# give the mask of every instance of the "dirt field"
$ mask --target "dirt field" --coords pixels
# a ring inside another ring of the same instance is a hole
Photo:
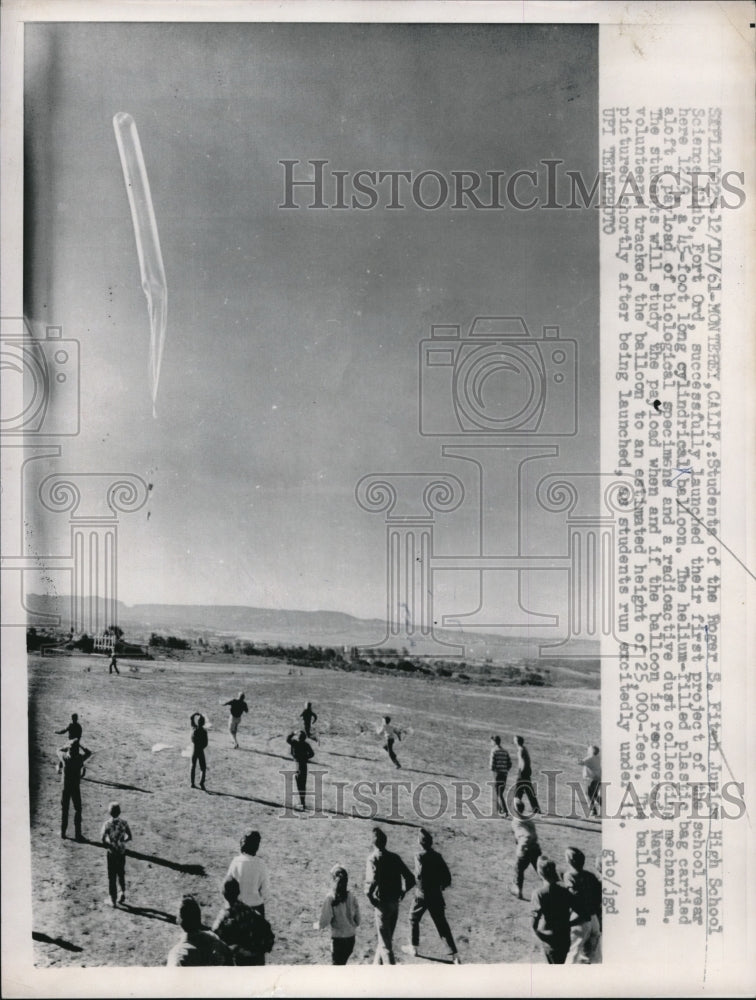
[[[371,909],[363,894],[364,870],[374,824],[386,829],[390,846],[412,867],[419,825],[429,827],[453,874],[453,884],[447,895],[447,913],[463,962],[543,962],[541,951],[530,930],[529,905],[509,895],[514,851],[509,821],[492,815],[489,789],[476,803],[485,818],[475,818],[460,802],[460,781],[488,782],[489,735],[499,733],[510,750],[513,733],[524,735],[535,769],[562,770],[571,781],[582,776],[576,761],[588,742],[599,741],[599,693],[587,690],[502,688],[493,691],[444,683],[295,668],[279,663],[228,665],[120,662],[121,676],[108,676],[106,659],[98,657],[47,659],[29,658],[30,797],[35,962],[40,966],[161,965],[180,932],[173,918],[182,893],[195,893],[208,925],[221,907],[220,887],[243,830],[252,826],[262,833],[261,855],[270,866],[273,898],[266,911],[277,938],[270,964],[329,963],[329,937],[312,929],[335,862],[346,865],[364,917],[352,962],[372,962],[375,936]],[[294,729],[306,699],[312,701],[319,717],[312,772],[322,773],[322,816],[285,809],[286,778],[279,772],[292,769],[284,734]],[[54,753],[64,740],[53,732],[68,723],[72,712],[79,712],[85,746],[96,752],[82,784],[84,844],[74,842],[72,814],[67,841],[60,838],[60,786]],[[542,849],[562,866],[564,848],[579,845],[591,863],[601,846],[599,822],[562,818],[570,809],[570,790],[559,785],[553,815],[537,823]],[[135,836],[127,862],[127,906],[113,909],[107,896],[106,859],[98,838],[110,801],[118,800]],[[207,793],[189,788],[189,760],[181,755],[190,743],[189,715],[199,709],[211,719]],[[421,927],[420,957],[410,958],[399,950],[409,939],[410,897],[402,904],[395,942],[399,962],[446,961],[445,949],[427,915]],[[389,787],[380,792],[375,816],[352,795],[352,782],[412,781],[412,789],[397,791],[398,805],[393,811]],[[374,731],[384,713],[409,734],[396,747],[403,769],[395,770]],[[223,701],[244,689],[250,708],[239,729],[241,751],[232,750]],[[527,899],[538,881],[531,868],[524,884]],[[438,819],[433,817],[444,794],[450,805]]]

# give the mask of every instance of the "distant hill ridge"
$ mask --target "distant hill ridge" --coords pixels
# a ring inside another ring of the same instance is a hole
[[[189,637],[205,633],[232,634],[251,641],[294,645],[357,646],[380,643],[386,634],[388,625],[380,619],[361,619],[343,612],[323,610],[315,611],[263,608],[241,605],[138,604],[130,606],[118,601],[117,606],[118,624],[130,635],[148,637],[151,632],[168,632]],[[539,645],[545,639],[478,633],[471,631],[437,629],[434,634],[441,642],[465,646],[465,655],[483,658],[489,656],[496,660],[539,658]],[[25,600],[31,613],[60,616],[62,629],[69,626],[70,596],[29,594]],[[411,640],[401,634],[387,644],[399,650],[406,646],[411,654],[444,657],[444,651],[416,634]],[[599,651],[597,643],[585,643],[585,657],[597,657]],[[104,622],[105,602],[100,598],[90,598],[99,603],[100,615]],[[44,625],[41,619],[30,623]],[[450,648],[449,656],[456,652]]]
[[[311,629],[314,625],[325,631],[353,627],[357,624],[383,628],[385,624],[379,619],[360,619],[346,613],[326,610],[310,611],[291,609],[276,609],[239,605],[167,604],[143,604],[129,605],[117,600],[116,604],[119,621],[144,621],[157,620],[165,624],[187,627],[226,631],[235,628],[249,629],[254,627],[295,629],[300,626]],[[37,613],[61,615],[64,623],[70,609],[70,597],[66,595],[49,595],[29,594],[26,599],[29,609]],[[104,600],[86,597],[85,604],[91,600],[100,602],[104,611]]]

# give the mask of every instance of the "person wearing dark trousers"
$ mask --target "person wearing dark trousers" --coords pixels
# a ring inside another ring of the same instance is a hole
[[[197,712],[192,714],[190,720],[192,731],[191,787],[196,789],[195,778],[197,765],[199,765],[201,777],[199,788],[205,790],[206,771],[207,769],[205,751],[208,745],[208,734],[205,728],[205,717]]]
[[[532,772],[529,752],[524,745],[524,740],[522,736],[516,735],[514,740],[518,756],[518,772],[515,780],[514,799],[521,802],[526,795],[534,813],[542,813],[532,782]]]
[[[532,898],[532,929],[541,942],[547,962],[551,964],[565,964],[570,945],[571,896],[567,889],[558,883],[558,874],[554,862],[542,856],[538,859],[537,867],[538,873],[542,880],[542,887],[533,891]]]
[[[422,828],[419,832],[419,849],[415,859],[414,872],[416,880],[415,897],[410,916],[411,932],[411,944],[403,950],[410,954],[418,955],[420,921],[427,910],[439,935],[447,945],[454,964],[461,964],[454,939],[446,917],[443,892],[451,886],[451,876],[447,865],[442,856],[432,847],[433,839],[429,831]]]
[[[297,764],[295,779],[300,799],[302,809],[306,810],[307,766],[309,761],[314,755],[314,751],[306,739],[306,734],[303,729],[295,741],[293,732],[286,737],[291,753]]]
[[[500,736],[496,735],[491,737],[492,744],[490,756],[490,768],[494,776],[494,788],[497,810],[501,816],[509,816],[505,798],[506,783],[512,764],[511,758],[507,750],[502,747]]]
[[[568,867],[561,880],[571,896],[573,915],[571,922],[571,940],[569,958],[572,963],[592,964],[601,961],[601,933],[602,887],[598,877],[585,869],[585,856],[579,848],[570,847],[564,852]]]
[[[82,827],[82,806],[80,785],[84,763],[91,755],[91,751],[80,745],[79,739],[75,738],[59,750],[58,755],[62,765],[61,830],[61,838],[65,839],[68,825],[69,807],[73,803],[74,811],[75,840],[83,842]]]
[[[109,674],[112,674],[114,670],[116,674],[119,674],[120,672],[117,665],[117,659],[114,651],[110,658],[109,669]]]
[[[132,840],[132,835],[127,821],[121,817],[121,809],[119,804],[114,802],[109,807],[109,819],[105,821],[101,833],[101,840],[107,849],[107,865],[110,901],[113,907],[118,903],[125,903],[125,872],[126,844]],[[120,896],[117,901],[117,884],[120,884]]]
[[[374,849],[367,858],[365,891],[369,901],[375,910],[375,923],[377,934],[377,945],[374,962],[378,964],[396,964],[393,949],[393,938],[398,918],[400,901],[415,884],[415,878],[398,854],[386,850],[387,836],[381,828],[375,827],[373,831],[373,839]]]
[[[397,758],[393,748],[395,739],[401,740],[401,733],[396,727],[392,725],[390,716],[384,716],[384,720],[382,726],[377,730],[378,737],[385,737],[385,743],[383,748],[387,753],[396,768],[400,768],[401,765]]]
[[[313,924],[315,930],[331,929],[332,965],[346,965],[354,949],[356,937],[356,929],[360,923],[360,912],[357,900],[353,893],[348,890],[348,872],[342,865],[337,865],[330,871],[333,882],[332,891],[327,895],[323,903],[319,920]]]
[[[304,709],[300,715],[303,721],[304,729],[307,738],[314,738],[311,730],[312,724],[319,718],[312,708],[312,703],[308,701],[306,704]]]
[[[513,808],[515,814],[512,818],[512,830],[516,844],[515,880],[511,887],[511,893],[520,899],[524,899],[523,892],[524,876],[527,869],[531,865],[537,872],[537,863],[541,853],[534,822],[531,818],[526,818],[522,815],[523,805],[521,801],[515,801]]]

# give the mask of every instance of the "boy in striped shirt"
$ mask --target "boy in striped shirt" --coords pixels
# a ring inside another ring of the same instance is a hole
[[[512,765],[510,755],[501,745],[501,737],[496,735],[491,737],[492,745],[490,757],[490,768],[494,775],[494,782],[495,800],[499,814],[505,816],[509,815],[505,800],[505,793],[507,778]]]

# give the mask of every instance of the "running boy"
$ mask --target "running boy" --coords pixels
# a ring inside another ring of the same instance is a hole
[[[232,738],[234,748],[238,750],[239,746],[237,737],[237,733],[243,714],[248,712],[248,706],[245,699],[245,692],[240,692],[237,697],[224,702],[222,706],[228,706],[230,710],[229,719],[229,732]]]
[[[393,748],[395,739],[401,740],[401,733],[395,726],[391,725],[391,717],[386,714],[382,725],[377,731],[377,736],[386,738],[383,748],[387,752],[389,757],[397,769],[402,767],[396,756]]]
[[[308,701],[306,704],[304,709],[300,715],[303,721],[304,730],[307,738],[315,738],[311,731],[312,724],[319,718],[312,708],[312,703]]]

